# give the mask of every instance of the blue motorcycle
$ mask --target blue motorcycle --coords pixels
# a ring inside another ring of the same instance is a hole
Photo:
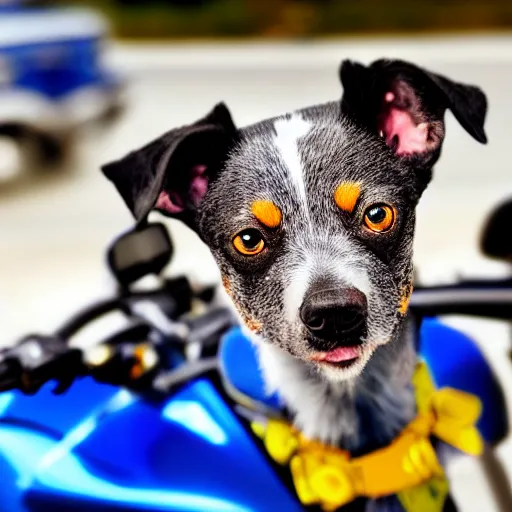
[[[123,234],[111,245],[106,258],[119,287],[117,294],[78,313],[52,335],[30,335],[0,354],[0,486],[0,509],[10,512],[119,511],[231,512],[304,510],[293,490],[288,474],[267,455],[251,426],[251,422],[279,415],[277,399],[265,395],[253,348],[238,326],[230,310],[218,304],[215,288],[198,289],[185,278],[164,279],[162,272],[172,258],[172,242],[163,224],[147,222]],[[436,318],[444,314],[461,314],[509,320],[512,315],[512,279],[497,281],[470,281],[444,287],[416,288],[410,307],[418,326],[418,350],[428,363],[438,386],[451,386],[478,395],[484,405],[478,428],[491,448],[507,436],[508,424],[502,391],[488,364],[473,341]],[[113,311],[121,312],[126,324],[93,345],[81,348],[69,343],[76,334]],[[496,226],[511,222],[511,205],[495,213],[485,231],[483,246],[490,256],[511,258],[512,248]],[[484,463],[501,503],[511,504],[508,485],[500,485],[500,469],[490,450]],[[141,288],[142,277],[157,276],[157,286]]]

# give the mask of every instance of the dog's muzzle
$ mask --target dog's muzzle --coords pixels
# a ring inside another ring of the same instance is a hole
[[[313,290],[307,295],[300,309],[300,318],[312,337],[310,341],[314,348],[321,351],[330,350],[339,346],[351,346],[359,344],[367,333],[367,303],[366,296],[360,291],[354,288],[329,288]]]

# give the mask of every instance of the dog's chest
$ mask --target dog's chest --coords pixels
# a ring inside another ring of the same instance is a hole
[[[416,358],[414,351],[406,346],[390,365],[387,357],[378,358],[356,382],[329,382],[297,360],[270,346],[266,345],[260,347],[259,353],[261,366],[269,392],[277,393],[292,414],[294,424],[305,436],[338,446],[357,455],[371,451],[386,445],[397,436],[405,426],[415,415],[415,401],[412,380]]]
[[[339,445],[354,455],[358,455],[370,452],[389,444],[415,416],[416,406],[412,385],[404,386],[399,386],[376,375],[367,381],[362,389],[355,392],[352,410],[352,422],[356,426],[354,435],[340,439]]]

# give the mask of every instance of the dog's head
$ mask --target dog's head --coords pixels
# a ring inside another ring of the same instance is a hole
[[[463,127],[479,142],[486,142],[483,126],[486,113],[486,98],[478,88],[454,82],[401,61],[380,60],[367,67],[346,60],[339,69],[344,91],[341,102],[313,107],[242,129],[236,128],[226,107],[221,103],[199,122],[172,130],[146,146],[103,168],[137,219],[143,219],[153,209],[182,220],[192,227],[209,247],[220,269],[225,287],[246,325],[265,343],[271,343],[318,368],[330,379],[341,380],[359,375],[376,348],[389,342],[396,334],[405,315],[412,288],[412,246],[416,204],[431,177],[431,169],[439,156],[444,137],[444,113],[449,108]]]

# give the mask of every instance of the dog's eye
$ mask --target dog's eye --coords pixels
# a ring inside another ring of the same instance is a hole
[[[367,228],[374,232],[381,233],[389,230],[394,226],[395,220],[395,210],[390,206],[383,204],[371,205],[365,212],[364,221]]]
[[[265,246],[265,242],[261,234],[258,230],[253,228],[249,228],[242,231],[236,235],[233,241],[233,245],[238,252],[244,255],[252,256],[261,253]]]

